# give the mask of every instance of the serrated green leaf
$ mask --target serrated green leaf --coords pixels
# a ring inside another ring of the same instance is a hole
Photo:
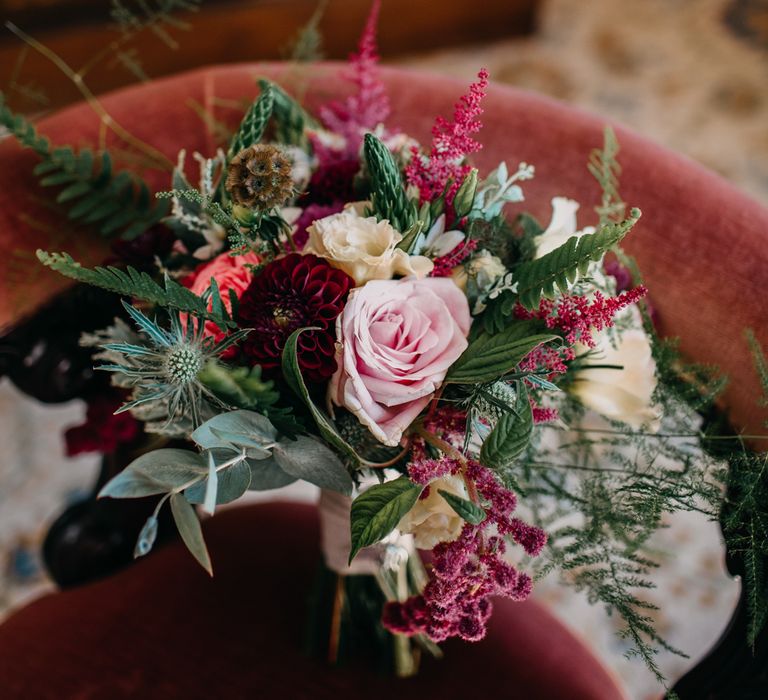
[[[510,411],[502,415],[491,432],[483,443],[480,455],[480,462],[491,469],[505,469],[526,448],[530,441],[533,428],[533,414],[527,392],[521,382],[518,386],[518,393],[514,411]]]
[[[487,516],[485,510],[479,505],[443,489],[438,489],[438,492],[458,515],[467,522],[474,525],[478,525],[486,520]]]
[[[349,559],[350,563],[361,549],[379,542],[395,528],[405,514],[413,507],[422,491],[423,487],[410,481],[406,476],[374,486],[362,493],[352,502],[350,519],[351,527],[351,550]]]
[[[470,342],[469,346],[449,370],[445,379],[446,383],[470,384],[491,382],[511,371],[534,349],[544,343],[560,340],[558,335],[540,333],[529,335],[531,325],[524,323],[515,323],[494,334],[482,333]]]
[[[212,576],[213,572],[210,557],[203,536],[199,520],[192,505],[179,492],[170,497],[171,510],[180,535],[188,549],[203,568]]]

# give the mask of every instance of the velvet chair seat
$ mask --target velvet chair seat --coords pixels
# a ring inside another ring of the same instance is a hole
[[[403,681],[359,668],[332,668],[301,653],[307,597],[319,558],[319,535],[316,509],[303,504],[270,503],[225,511],[205,523],[205,533],[216,572],[212,579],[202,571],[180,543],[171,544],[111,578],[40,599],[0,626],[0,696],[5,700],[86,700],[221,698],[343,700],[354,698],[376,700],[474,697],[587,700],[616,700],[622,696],[610,676],[573,635],[538,604],[498,601],[487,639],[477,644],[447,643],[443,661],[425,660],[419,676]]]

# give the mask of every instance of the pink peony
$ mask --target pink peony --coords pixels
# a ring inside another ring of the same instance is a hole
[[[185,285],[195,294],[200,295],[209,287],[211,278],[216,280],[225,307],[231,313],[231,304],[228,290],[233,289],[239,299],[252,280],[253,276],[250,270],[246,265],[256,265],[260,263],[260,258],[256,253],[250,252],[246,254],[232,257],[228,251],[217,256],[207,263],[198,267],[191,275],[184,280]],[[213,337],[218,343],[225,335],[213,321],[205,321],[205,334]],[[213,308],[211,302],[208,309]]]
[[[343,312],[337,320],[337,338],[339,342],[338,369],[331,380],[330,395],[333,402],[348,409],[385,445],[397,446],[405,430],[427,405],[451,366],[466,348],[471,319],[467,299],[449,278],[427,278],[419,280],[412,279],[371,281],[351,292]]]

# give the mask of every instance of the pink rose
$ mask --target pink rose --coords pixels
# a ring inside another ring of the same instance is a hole
[[[209,287],[211,278],[216,280],[225,307],[231,313],[231,302],[229,296],[229,289],[234,290],[238,300],[252,280],[252,273],[246,265],[256,265],[260,263],[260,259],[258,255],[252,252],[234,257],[226,252],[217,256],[207,263],[198,267],[193,273],[184,280],[185,285],[195,294],[200,295]],[[213,337],[218,343],[225,335],[213,321],[205,321],[205,334]],[[212,308],[211,301],[208,309]]]
[[[427,278],[419,280],[413,279],[371,281],[351,292],[343,312],[337,320],[337,338],[339,343],[338,368],[331,381],[330,396],[333,402],[350,410],[383,444],[397,446],[404,431],[427,405],[449,369],[466,348],[471,319],[467,299],[449,278]]]

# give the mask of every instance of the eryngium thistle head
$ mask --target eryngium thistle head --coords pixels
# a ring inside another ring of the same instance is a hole
[[[168,349],[163,361],[163,371],[169,383],[178,386],[183,386],[195,380],[203,366],[205,357],[201,349],[194,345],[179,344]]]
[[[234,204],[265,211],[284,205],[294,193],[294,186],[291,174],[292,166],[290,158],[278,147],[270,144],[256,144],[241,151],[230,160],[225,184]]]

